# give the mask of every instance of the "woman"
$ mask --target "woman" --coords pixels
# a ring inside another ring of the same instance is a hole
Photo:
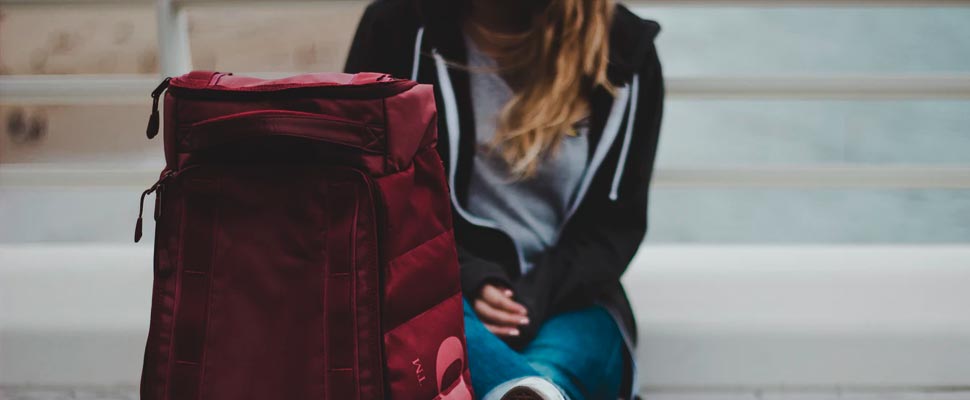
[[[379,71],[435,85],[439,117],[439,150],[445,163],[451,188],[465,307],[465,328],[473,388],[485,399],[599,399],[632,398],[636,375],[632,354],[636,334],[633,315],[619,279],[644,238],[649,183],[654,163],[664,96],[663,78],[653,41],[660,27],[607,0],[378,0],[365,10],[346,64],[346,72]]]

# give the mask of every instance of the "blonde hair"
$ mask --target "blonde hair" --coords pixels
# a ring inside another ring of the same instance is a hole
[[[472,24],[469,34],[475,39],[486,41],[495,50],[489,53],[497,62],[499,71],[512,87],[514,94],[500,112],[492,149],[498,152],[508,164],[513,175],[520,179],[534,176],[542,157],[555,152],[565,136],[575,134],[574,125],[589,114],[588,96],[597,85],[613,91],[607,77],[609,28],[613,9],[612,0],[550,0],[547,6],[533,16],[531,28],[525,32],[511,34],[494,32]]]

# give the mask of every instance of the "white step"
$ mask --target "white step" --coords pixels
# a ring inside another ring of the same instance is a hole
[[[643,248],[624,279],[640,320],[640,373],[645,390],[671,398],[692,393],[745,393],[768,390],[819,392],[853,390],[906,393],[970,388],[970,246],[828,246],[647,246]],[[123,245],[0,245],[0,387],[136,386],[148,320],[151,283],[151,254],[149,246]]]

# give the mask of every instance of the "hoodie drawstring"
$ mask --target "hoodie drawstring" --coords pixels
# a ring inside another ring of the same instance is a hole
[[[416,37],[413,55],[413,59],[412,70],[410,79],[413,81],[417,81],[420,64],[421,49],[423,40],[424,30],[423,26],[418,29]]]
[[[618,199],[618,193],[619,187],[625,168],[634,126],[637,109],[639,86],[639,74],[633,74],[631,84],[631,91],[625,132],[620,154],[612,183],[611,190],[609,196],[610,200],[615,201]]]
[[[629,87],[629,95],[626,112],[627,116],[621,150],[608,196],[611,201],[617,201],[619,196],[619,187],[622,180],[629,152],[636,117],[637,105],[639,94],[639,74],[633,74]],[[414,47],[411,76],[411,80],[416,81],[418,76],[425,27],[421,26],[417,32]],[[438,75],[447,74],[446,64],[440,55],[433,51],[433,55],[435,59]],[[448,124],[448,128],[457,128],[458,123],[455,111],[446,109],[446,119],[454,119]],[[439,82],[448,88],[443,87],[442,91],[453,97],[454,95],[450,87],[450,82]],[[611,114],[617,111],[615,106]],[[453,170],[457,165],[451,165]],[[579,192],[585,192],[582,187]]]
[[[449,152],[447,181],[450,187],[455,187],[455,179],[460,139],[459,136],[460,122],[458,114],[458,107],[448,69],[446,60],[438,53],[436,49],[432,48],[432,54],[435,64],[436,72],[438,79],[437,85],[442,96],[442,104],[448,136]],[[453,209],[463,218],[472,224],[497,230],[504,233],[501,227],[492,221],[478,217],[465,210],[457,198],[456,191],[449,190]],[[520,247],[518,243],[512,242],[515,249],[520,269],[524,272],[527,265]]]

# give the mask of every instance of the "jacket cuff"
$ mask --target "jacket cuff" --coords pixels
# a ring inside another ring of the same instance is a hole
[[[542,300],[548,295],[543,293],[537,293],[535,287],[531,286],[527,280],[518,280],[512,288],[515,295],[513,299],[528,309],[529,325],[519,326],[520,336],[508,340],[509,345],[519,350],[532,341],[538,333],[539,328],[543,325],[547,318],[547,304]]]
[[[500,265],[482,260],[469,261],[461,264],[460,269],[461,281],[461,285],[464,296],[469,299],[474,299],[485,284],[493,284],[507,287],[511,287],[511,281],[505,271]]]

